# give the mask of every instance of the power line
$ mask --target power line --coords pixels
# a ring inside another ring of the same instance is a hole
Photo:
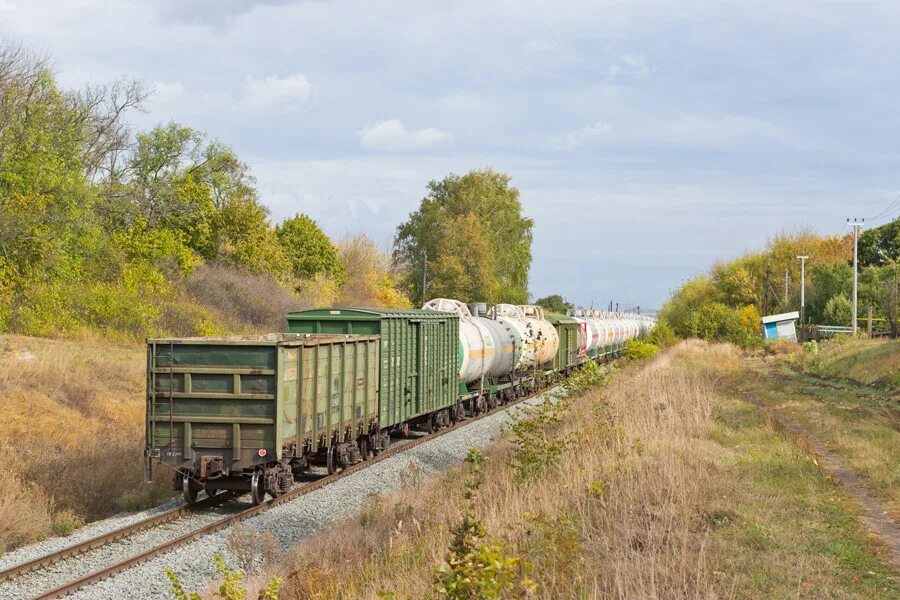
[[[868,217],[862,220],[868,221],[872,221],[883,217],[897,210],[900,210],[900,193],[894,199],[894,200],[889,203],[886,208],[876,215],[872,217]]]

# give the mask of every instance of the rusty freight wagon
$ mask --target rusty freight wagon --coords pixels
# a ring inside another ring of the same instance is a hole
[[[261,502],[267,492],[274,497],[288,490],[296,476],[313,464],[323,465],[332,473],[340,466],[353,463],[382,448],[388,442],[379,425],[378,384],[380,348],[378,335],[332,335],[272,334],[264,336],[160,339],[147,340],[147,454],[149,471],[153,460],[173,471],[176,488],[181,490],[186,501],[192,504],[201,488],[212,494],[216,490],[250,491],[255,504]]]

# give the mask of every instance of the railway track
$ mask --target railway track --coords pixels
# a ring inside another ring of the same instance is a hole
[[[289,502],[361,470],[373,464],[390,458],[409,449],[464,427],[481,419],[553,390],[557,387],[540,390],[448,427],[420,437],[395,444],[368,460],[351,466],[339,472],[296,487],[283,495],[227,516],[188,533],[179,536],[84,576],[34,596],[34,600],[46,600],[66,597],[85,587],[123,572],[148,560],[203,537],[260,514],[282,504]],[[205,499],[193,507],[182,506],[42,557],[12,567],[0,572],[0,582],[9,581],[24,575],[37,572],[64,561],[183,517],[199,508],[208,507],[217,503],[228,494],[220,494],[214,497]]]
[[[26,574],[44,569],[62,561],[78,556],[120,540],[125,539],[143,531],[183,518],[192,512],[217,504],[221,500],[218,496],[205,498],[192,507],[183,505],[131,524],[111,531],[65,548],[54,553],[49,554],[0,570],[0,582],[11,581]]]

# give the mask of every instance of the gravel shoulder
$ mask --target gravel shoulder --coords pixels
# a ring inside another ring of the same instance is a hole
[[[180,499],[173,499],[161,505],[144,511],[116,516],[93,522],[64,537],[53,537],[37,543],[21,547],[6,553],[0,559],[0,571],[35,559],[50,555],[83,542],[139,522],[177,507],[183,503]],[[0,595],[4,587],[0,585]]]
[[[280,547],[287,549],[325,529],[334,522],[358,512],[373,494],[386,494],[401,488],[404,475],[414,470],[424,476],[448,469],[464,460],[470,447],[486,447],[497,439],[523,405],[539,403],[556,397],[556,389],[541,395],[483,418],[340,479],[334,483],[244,521],[241,525],[245,531],[269,532]],[[153,559],[116,576],[83,589],[70,597],[77,600],[139,597],[149,600],[170,600],[170,584],[163,570],[168,567],[175,571],[187,589],[203,589],[216,579],[214,555],[220,552],[228,565],[236,566],[238,561],[227,548],[231,527]],[[16,600],[31,597],[41,590],[46,590],[78,576],[67,561],[54,569],[52,576],[42,576],[39,589],[21,580],[0,586],[0,597]],[[110,519],[90,526],[67,538],[59,547],[71,545],[80,540],[143,518],[153,513],[146,511],[120,519]],[[25,551],[48,553],[55,547],[49,541],[20,550],[3,559],[15,562],[27,561]],[[113,544],[108,550],[121,560],[136,553],[136,544]],[[163,534],[154,530],[140,535],[159,536]]]

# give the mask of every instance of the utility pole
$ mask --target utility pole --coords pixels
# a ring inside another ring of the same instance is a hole
[[[423,262],[422,285],[422,306],[427,302],[426,297],[426,282],[427,268],[427,253],[423,252]]]
[[[852,222],[854,235],[853,258],[853,281],[852,304],[852,333],[856,335],[858,327],[857,314],[858,308],[858,300],[857,296],[858,288],[858,243],[859,231],[865,219],[858,221],[855,217]],[[849,217],[846,222],[850,223]]]
[[[783,302],[786,306],[789,292],[789,272],[787,268],[785,270],[784,293]]]
[[[810,256],[797,256],[796,258],[801,261],[801,281],[800,304],[800,316],[801,328],[805,323],[805,262]]]
[[[616,307],[616,311],[618,314],[619,310],[619,304],[617,301],[615,305]]]
[[[767,266],[766,271],[766,276],[764,292],[764,307],[763,316],[769,315],[769,291],[771,286],[770,281],[770,276],[771,272],[769,266]]]

